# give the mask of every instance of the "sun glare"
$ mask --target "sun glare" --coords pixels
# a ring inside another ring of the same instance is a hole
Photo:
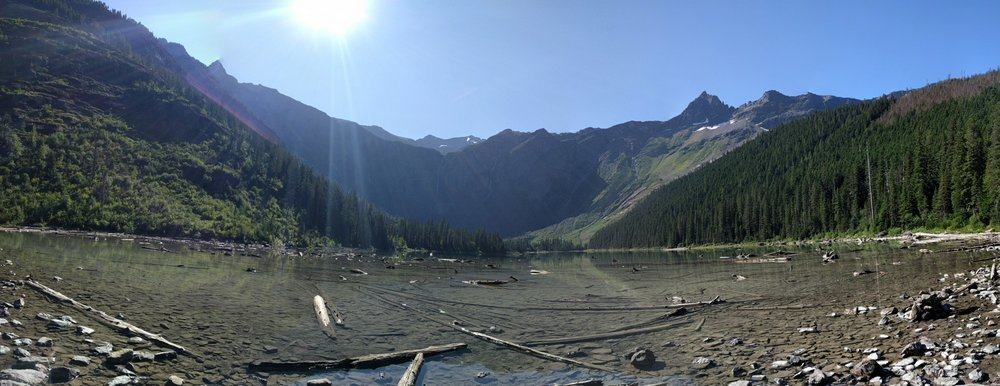
[[[338,37],[342,37],[367,18],[368,10],[368,0],[294,0],[291,5],[291,9],[299,23],[312,30],[325,32]]]

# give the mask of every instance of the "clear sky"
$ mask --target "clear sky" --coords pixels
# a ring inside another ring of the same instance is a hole
[[[110,0],[106,3],[143,23],[159,36],[183,44],[193,56],[207,64],[220,58],[228,71],[242,81],[263,84],[341,118],[377,125],[399,135],[417,138],[429,133],[444,137],[472,134],[486,137],[504,129],[574,131],[587,127],[604,127],[630,120],[663,120],[674,116],[703,89],[737,106],[773,88],[789,95],[807,92],[865,98],[896,90],[917,87],[952,76],[972,75],[1000,66],[1000,1],[808,1],[432,0],[371,0],[364,22],[340,37],[308,28],[287,8],[291,1]]]

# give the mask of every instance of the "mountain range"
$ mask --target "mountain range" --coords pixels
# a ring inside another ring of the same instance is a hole
[[[945,116],[947,125],[964,127],[961,118],[982,112],[955,100],[974,100],[988,107],[991,74],[965,80],[976,87],[928,88],[867,101],[809,93],[791,96],[772,90],[740,106],[732,106],[704,91],[676,116],[662,121],[636,121],[566,133],[504,130],[484,140],[473,136],[443,139],[430,135],[416,140],[397,136],[387,129],[336,118],[268,87],[236,80],[219,61],[206,65],[188,55],[183,46],[157,38],[138,23],[91,0],[36,1],[17,0],[0,3],[0,61],[0,107],[5,108],[0,175],[6,189],[0,222],[231,238],[304,240],[324,235],[347,245],[385,247],[402,243],[428,249],[497,252],[500,235],[528,245],[555,240],[574,246],[633,247],[809,235],[836,224],[839,231],[859,228],[861,202],[827,213],[859,194],[857,138],[871,138],[877,149],[895,155],[908,146],[936,155],[928,159],[907,155],[876,162],[875,180],[893,187],[892,172],[915,179],[914,164],[938,174],[920,174],[922,199],[885,199],[870,226],[992,222],[989,168],[961,169],[993,157],[987,128],[964,128],[964,137],[940,137],[930,127],[921,132],[923,142],[909,142],[904,120],[918,127]],[[828,206],[789,205],[820,217],[791,221],[797,213],[773,208],[754,201],[761,196],[778,206],[783,198],[834,200]],[[802,178],[822,169],[822,184]],[[955,213],[974,215],[977,222],[957,221]],[[958,116],[933,110],[948,103]],[[939,144],[965,142],[959,151]],[[961,174],[963,183],[939,178]],[[901,212],[902,204],[919,209]],[[899,138],[880,138],[889,131]]]
[[[416,141],[400,138],[383,129],[334,118],[265,86],[238,82],[217,61],[205,69],[216,85],[268,128],[285,147],[323,175],[390,212],[403,217],[432,220],[442,219],[459,227],[492,229],[508,237],[544,228],[530,237],[566,238],[583,243],[609,215],[617,215],[651,189],[721,155],[770,127],[814,111],[836,107],[855,100],[810,94],[791,97],[769,90],[761,99],[736,108],[724,104],[716,97],[703,92],[678,116],[666,121],[629,122],[604,129],[588,128],[575,133],[552,133],[542,129],[529,132],[506,130],[484,140],[472,137],[444,140],[429,136]],[[173,51],[185,62],[188,57],[180,50]],[[190,71],[196,73],[202,70],[195,63]]]

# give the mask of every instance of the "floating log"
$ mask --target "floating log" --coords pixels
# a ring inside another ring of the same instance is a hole
[[[414,358],[409,366],[404,373],[397,386],[414,386],[418,377],[424,358],[423,353],[418,353]]]
[[[336,337],[332,325],[331,319],[324,300],[322,296],[316,295],[313,299],[314,310],[318,321],[323,332],[330,338],[335,339]]]
[[[399,363],[411,360],[417,355],[429,356],[466,348],[466,343],[454,343],[440,346],[430,346],[426,348],[376,354],[370,354],[356,357],[332,360],[282,362],[264,361],[260,360],[252,362],[249,366],[249,371],[264,372],[299,372],[332,369],[372,368]]]
[[[182,346],[172,342],[157,334],[152,333],[117,318],[113,317],[102,311],[97,310],[92,307],[79,302],[63,294],[37,282],[32,280],[26,280],[24,283],[43,294],[48,296],[60,303],[67,305],[88,315],[100,323],[113,329],[120,333],[135,336],[141,336],[146,339],[160,345],[171,349],[179,353],[191,356],[196,356],[193,352]]]
[[[599,334],[564,338],[548,339],[526,342],[524,346],[540,346],[558,344],[564,344],[586,342],[603,340],[633,335],[660,331],[691,323],[691,321],[681,321],[683,322],[669,323],[634,329],[616,331]]]

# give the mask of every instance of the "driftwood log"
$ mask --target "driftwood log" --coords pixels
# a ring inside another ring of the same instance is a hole
[[[276,371],[281,372],[298,372],[331,369],[374,368],[386,365],[405,362],[411,360],[417,355],[429,356],[466,348],[466,343],[454,343],[445,345],[434,346],[418,349],[376,354],[371,354],[355,357],[333,360],[281,362],[257,360],[249,364],[249,371],[268,372]]]
[[[111,316],[105,312],[97,310],[92,307],[79,302],[63,294],[37,282],[32,280],[26,280],[24,283],[36,290],[60,303],[67,305],[84,313],[91,317],[100,323],[113,329],[120,333],[135,336],[140,336],[159,345],[169,348],[179,353],[192,356],[196,356],[190,350],[178,344],[172,342],[159,335],[145,330],[119,319]]]
[[[335,339],[335,332],[333,328],[331,319],[324,300],[322,296],[316,295],[313,299],[314,310],[318,321],[323,332],[329,337]]]
[[[472,331],[463,327],[441,321],[427,315],[421,311],[405,304],[401,303],[394,303],[396,306],[413,311],[418,316],[435,323],[454,329],[458,331],[488,342],[515,350],[536,357],[553,361],[565,363],[587,368],[608,372],[615,372],[611,368],[580,361],[570,358],[564,357],[541,351],[513,342],[494,337],[483,333]]]
[[[418,377],[424,358],[423,353],[418,353],[414,358],[404,373],[397,385],[398,386],[414,386]]]

